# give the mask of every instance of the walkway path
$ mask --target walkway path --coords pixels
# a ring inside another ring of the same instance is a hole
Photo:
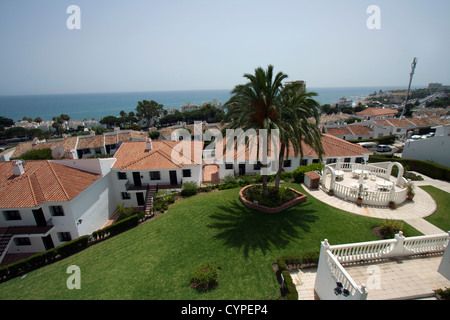
[[[308,189],[306,185],[302,185],[309,194],[317,199],[330,205],[348,212],[360,215],[383,219],[391,219],[402,220],[426,235],[447,232],[438,228],[422,218],[432,215],[436,209],[436,204],[433,198],[425,191],[417,186],[430,185],[450,193],[450,183],[440,180],[433,179],[420,174],[425,179],[422,181],[415,181],[415,196],[413,201],[407,201],[395,209],[384,207],[369,206],[365,205],[359,206],[354,202],[346,201],[335,196],[330,196],[321,189],[312,190]]]

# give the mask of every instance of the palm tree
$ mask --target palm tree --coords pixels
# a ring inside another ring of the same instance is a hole
[[[282,169],[285,155],[289,153],[291,147],[297,157],[300,153],[301,159],[303,156],[303,146],[305,144],[313,148],[318,155],[320,162],[324,153],[321,141],[321,133],[319,125],[320,119],[320,105],[312,98],[318,95],[313,92],[308,92],[305,90],[301,90],[299,85],[293,84],[283,88],[282,95],[282,101],[278,110],[279,118],[280,148],[278,168],[275,183],[275,189],[278,193]]]
[[[257,130],[262,129],[267,129],[270,136],[270,129],[279,129],[279,116],[278,111],[281,101],[281,91],[283,86],[282,81],[287,78],[286,74],[279,72],[274,76],[273,71],[273,66],[269,65],[266,70],[259,67],[256,69],[254,74],[244,74],[244,77],[250,81],[243,85],[238,85],[231,91],[232,97],[226,102],[224,106],[228,111],[222,123],[229,123],[226,129],[236,129],[241,128],[244,130],[253,129]],[[263,195],[268,197],[267,178],[267,174],[262,174]]]

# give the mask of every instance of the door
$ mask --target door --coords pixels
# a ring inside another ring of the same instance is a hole
[[[145,204],[144,194],[141,192],[137,193],[136,192],[137,202],[138,206],[144,206]]]
[[[50,233],[48,236],[44,237],[41,238],[43,242],[45,249],[46,250],[48,250],[54,248],[54,244],[52,240]]]
[[[133,172],[133,178],[134,184],[137,188],[138,187],[142,186],[140,174],[140,172]]]
[[[170,177],[170,183],[171,185],[175,185],[179,184],[177,182],[177,176],[176,171],[169,171]]]
[[[33,210],[32,210],[37,226],[47,226],[46,220],[42,209],[40,207],[39,209]]]
[[[245,167],[245,163],[243,164],[239,164],[239,175],[245,175],[246,173]]]

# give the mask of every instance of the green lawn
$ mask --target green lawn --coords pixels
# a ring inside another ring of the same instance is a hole
[[[276,215],[264,214],[245,208],[238,200],[239,188],[205,193],[178,201],[162,216],[112,238],[97,244],[73,256],[29,273],[25,278],[15,278],[0,285],[0,299],[161,299],[172,300],[185,299],[190,300],[201,299],[214,300],[275,299],[279,297],[279,288],[272,266],[278,256],[289,254],[302,254],[320,249],[320,243],[325,237],[332,244],[377,240],[370,230],[381,220],[351,214],[331,207],[309,196],[306,202]],[[199,265],[208,261],[218,264],[221,268],[218,287],[208,292],[200,293],[189,287],[190,273]],[[81,271],[81,289],[67,290],[66,283],[69,276],[66,272],[68,265],[78,265]],[[416,230],[406,226],[409,235],[419,235]],[[300,191],[304,191],[298,184],[286,184]]]
[[[421,188],[430,194],[436,202],[437,208],[435,212],[430,216],[424,219],[433,224],[439,228],[445,231],[450,231],[450,196],[447,192],[432,186],[421,186]]]

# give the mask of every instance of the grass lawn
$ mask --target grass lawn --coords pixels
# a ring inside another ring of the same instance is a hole
[[[436,202],[437,208],[435,212],[430,216],[424,219],[433,224],[439,228],[445,231],[450,231],[450,196],[448,192],[442,190],[432,186],[419,186],[424,190],[431,195]]]
[[[73,256],[29,273],[24,279],[16,278],[0,284],[0,299],[140,299],[193,300],[200,299],[213,300],[278,299],[280,292],[272,266],[278,256],[289,254],[302,254],[320,249],[320,243],[325,237],[332,244],[377,240],[370,230],[382,220],[351,214],[331,207],[309,196],[306,202],[275,215],[265,214],[248,209],[239,202],[238,195],[240,188],[200,194],[178,201],[162,216],[112,238],[97,244]],[[213,262],[221,267],[218,287],[203,294],[189,287],[191,272],[203,262]],[[66,283],[69,276],[66,272],[69,265],[78,265],[81,271],[81,290],[67,290]],[[407,226],[409,235],[418,235],[417,231]],[[294,184],[285,184],[303,192],[301,186]]]

